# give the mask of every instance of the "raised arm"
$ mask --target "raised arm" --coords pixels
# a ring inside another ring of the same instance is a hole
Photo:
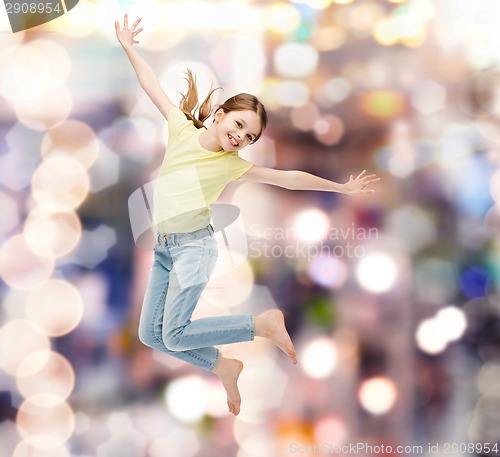
[[[375,174],[365,176],[366,170],[364,170],[355,178],[351,175],[349,181],[343,184],[328,180],[303,171],[291,170],[280,170],[254,165],[240,177],[240,180],[245,180],[270,184],[285,188],[292,190],[312,190],[338,192],[350,195],[356,195],[369,193],[373,193],[375,190],[365,188],[370,184],[379,181]]]
[[[135,30],[142,18],[137,19],[129,30],[128,23],[128,14],[125,13],[123,29],[120,29],[119,21],[115,21],[115,29],[118,40],[125,51],[135,71],[141,86],[166,119],[171,109],[175,106],[163,90],[152,68],[139,54],[132,45],[139,42],[134,39],[143,29]]]

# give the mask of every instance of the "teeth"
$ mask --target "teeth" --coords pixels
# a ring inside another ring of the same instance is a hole
[[[234,145],[232,146],[237,146],[238,143],[235,140],[229,133],[228,136],[229,136],[231,143]]]

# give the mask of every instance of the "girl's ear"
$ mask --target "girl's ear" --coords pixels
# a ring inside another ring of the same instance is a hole
[[[223,116],[224,112],[222,108],[219,108],[215,113],[215,114],[214,118],[216,122],[220,121]]]

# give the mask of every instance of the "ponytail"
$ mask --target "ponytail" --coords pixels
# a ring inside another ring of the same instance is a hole
[[[181,110],[189,120],[193,121],[193,123],[198,129],[204,127],[203,122],[210,116],[212,109],[212,105],[211,98],[213,93],[220,88],[211,89],[208,95],[199,108],[198,113],[198,119],[195,118],[194,113],[199,104],[198,97],[198,93],[196,85],[196,80],[190,68],[187,71],[187,79],[188,85],[187,94],[181,94],[182,98],[179,107]]]

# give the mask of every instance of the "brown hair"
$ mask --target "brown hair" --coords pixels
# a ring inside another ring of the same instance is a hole
[[[212,108],[211,96],[219,88],[211,89],[206,98],[200,106],[198,112],[198,119],[195,118],[193,111],[199,106],[198,93],[196,85],[196,80],[191,70],[188,68],[187,73],[188,90],[186,95],[181,93],[182,98],[179,107],[189,120],[193,121],[194,125],[198,128],[204,127],[203,122],[210,116]],[[226,100],[223,104],[219,105],[218,109],[222,109],[224,112],[249,110],[253,111],[259,116],[261,123],[261,130],[252,143],[256,142],[259,139],[267,125],[268,119],[267,113],[263,104],[253,95],[245,93],[240,93]]]

